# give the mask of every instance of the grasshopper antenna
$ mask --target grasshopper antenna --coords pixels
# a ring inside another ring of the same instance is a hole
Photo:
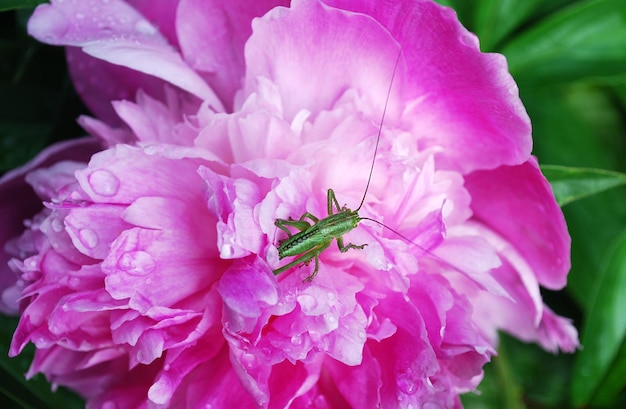
[[[372,176],[380,140],[383,125],[387,110],[387,108],[395,77],[401,54],[401,50],[397,56],[392,75],[389,88],[387,92],[385,103],[382,115],[377,137],[371,166],[365,190],[361,201],[358,207],[355,211],[358,212],[363,205],[369,188]]]
[[[387,229],[397,235],[404,240],[409,243],[414,245],[415,246],[420,250],[424,252],[434,256],[431,252],[419,245],[414,241],[398,231],[377,220],[371,218],[365,217],[359,217],[359,220],[367,220],[375,223]],[[445,264],[449,264],[449,263],[444,260]]]

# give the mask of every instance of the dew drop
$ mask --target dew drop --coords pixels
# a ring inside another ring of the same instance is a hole
[[[298,346],[302,344],[302,336],[300,335],[295,335],[291,337],[291,344],[295,346]]]
[[[68,282],[69,287],[75,289],[79,287],[81,280],[77,277],[71,277]]]
[[[97,234],[93,230],[86,228],[87,229],[82,229],[78,232],[78,236],[81,243],[88,249],[92,249],[96,247],[99,241]]]
[[[285,296],[284,298],[287,303],[291,303],[295,299],[295,295],[293,291],[294,290],[289,290]]]
[[[102,406],[102,409],[118,409],[116,403],[112,401],[106,401],[108,402],[104,402]]]
[[[316,298],[308,294],[302,294],[297,297],[298,303],[299,303],[301,307],[303,312],[307,313],[313,311],[317,306],[317,302]]]
[[[366,338],[366,332],[362,330],[359,330],[358,333],[358,338],[361,340],[365,340]]]
[[[255,367],[257,363],[257,359],[255,355],[251,353],[243,353],[241,357],[241,361],[244,366],[249,369]]]
[[[88,180],[90,185],[95,193],[102,196],[114,196],[118,192],[120,184],[120,180],[111,172],[107,170],[100,169],[93,172],[88,176]]]
[[[220,257],[223,259],[232,259],[235,253],[235,250],[233,246],[229,244],[223,244],[220,250]]]
[[[33,259],[32,257],[27,260],[26,261],[26,266],[29,270],[33,270],[37,268],[38,264],[38,262],[34,257]]]
[[[164,371],[169,371],[170,369],[170,364],[165,364],[163,368]]]
[[[157,33],[157,31],[155,27],[147,21],[145,20],[141,20],[137,22],[136,22],[134,27],[136,31],[142,34],[149,35],[153,35]]]
[[[408,395],[412,395],[416,393],[417,389],[417,385],[414,379],[410,374],[404,373],[400,373],[397,378],[397,385],[400,390]]]
[[[64,229],[64,225],[62,221],[60,219],[54,218],[51,222],[51,226],[53,231],[59,233],[63,231]]]
[[[124,253],[118,260],[117,264],[120,269],[131,275],[142,276],[149,274],[154,270],[156,264],[152,256],[147,252],[139,250],[140,251],[133,251]]]

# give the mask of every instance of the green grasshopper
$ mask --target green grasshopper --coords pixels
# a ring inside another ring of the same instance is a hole
[[[278,248],[279,259],[292,256],[300,256],[280,268],[273,270],[273,274],[277,275],[293,267],[303,264],[307,266],[313,259],[315,263],[313,273],[304,280],[311,282],[318,272],[319,268],[319,256],[325,250],[336,240],[339,250],[344,253],[351,249],[363,249],[367,244],[356,245],[351,243],[344,244],[343,235],[356,228],[361,220],[371,220],[382,225],[376,220],[360,217],[358,213],[364,203],[370,183],[375,162],[388,102],[390,97],[393,81],[400,58],[399,54],[394,67],[390,84],[387,94],[379,128],[371,167],[366,187],[360,204],[356,210],[351,210],[345,205],[341,208],[332,188],[327,190],[327,209],[328,217],[321,219],[306,211],[298,220],[288,219],[275,219],[275,226],[285,232],[288,237],[280,241]],[[295,228],[300,231],[294,234],[286,226]],[[336,212],[332,211],[334,206]]]

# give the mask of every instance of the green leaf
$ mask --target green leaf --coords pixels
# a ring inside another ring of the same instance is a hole
[[[606,88],[579,83],[555,87],[526,87],[520,88],[523,99],[533,123],[534,153],[541,162],[583,168],[608,169],[625,173],[626,144],[624,118],[618,102]],[[589,288],[595,288],[599,270],[603,264],[607,249],[619,236],[626,223],[626,188],[617,187],[569,204],[563,208],[572,240],[572,269],[568,277],[568,291],[585,311],[589,303]]]
[[[523,22],[540,5],[545,1],[543,0],[482,0],[477,2],[475,9],[474,21],[473,28],[480,39],[481,49],[487,51],[495,49],[498,43],[501,41]]]
[[[43,376],[39,375],[27,381],[24,376],[32,360],[34,348],[30,345],[18,356],[14,358],[8,358],[8,351],[13,333],[17,325],[17,318],[0,315],[0,407],[4,408],[37,409],[52,409],[57,408],[78,409],[84,407],[84,401],[76,395],[64,388],[60,388],[55,392],[51,391],[51,386]]]
[[[617,172],[599,169],[581,168],[551,165],[541,165],[542,171],[550,182],[558,203],[561,207],[567,204],[598,193],[608,189],[622,185],[626,185],[626,174]]]
[[[581,338],[583,350],[579,352],[574,368],[571,390],[572,403],[576,406],[587,405],[595,399],[607,402],[611,396],[615,396],[626,384],[626,364],[618,359],[623,351],[626,338],[626,320],[624,316],[626,309],[626,229],[610,252],[609,261],[600,278],[596,292],[592,295],[592,299]]]
[[[45,0],[0,0],[0,11],[4,11],[8,10],[21,8],[34,7],[40,4],[48,2]]]
[[[538,83],[557,82],[566,82],[583,79],[596,78],[626,81],[626,9],[624,0],[595,0],[578,3],[561,10],[520,35],[501,50],[507,56],[511,73],[520,82]]]

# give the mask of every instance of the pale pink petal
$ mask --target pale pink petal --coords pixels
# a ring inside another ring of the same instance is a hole
[[[261,18],[253,21],[253,33],[245,47],[246,70],[244,90],[240,98],[245,98],[255,89],[260,78],[267,78],[277,85],[281,98],[284,117],[290,122],[303,108],[316,114],[334,104],[346,89],[356,89],[369,98],[370,109],[376,112],[380,119],[399,51],[398,45],[384,28],[367,16],[348,13],[335,9],[331,9],[318,2],[299,1],[294,3],[290,9],[276,8]],[[236,108],[242,102],[235,102]],[[367,70],[359,69],[367,65]],[[309,53],[314,48],[316,53]]]
[[[177,23],[177,33],[179,37],[181,51],[186,62],[195,70],[200,73],[220,97],[227,111],[232,111],[235,92],[241,87],[243,79],[245,66],[243,50],[244,46],[252,31],[251,22],[253,18],[261,16],[273,7],[281,5],[287,6],[289,1],[265,0],[251,0],[234,2],[195,0],[182,0],[176,14]]]

